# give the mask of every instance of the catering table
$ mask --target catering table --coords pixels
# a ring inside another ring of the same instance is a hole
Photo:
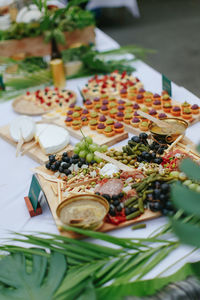
[[[15,157],[16,149],[0,138],[0,166],[1,170],[0,181],[0,201],[1,205],[0,214],[0,243],[6,240],[10,231],[20,232],[43,231],[43,232],[58,233],[58,232],[47,203],[45,202],[42,206],[43,214],[35,217],[30,218],[27,208],[23,199],[28,193],[32,175],[31,169],[39,165],[27,156]],[[162,89],[161,82],[161,74],[143,62],[139,61],[133,63],[137,70],[134,74],[139,77],[147,90],[160,93]],[[124,237],[134,237],[132,236],[147,237],[153,231],[167,222],[167,218],[161,217],[147,222],[147,228],[133,232],[130,227],[114,231],[109,233],[115,236]],[[159,273],[174,262],[191,251],[191,247],[181,246],[174,252],[159,266],[147,276],[151,277]],[[191,103],[198,103],[199,99],[189,91],[173,83],[172,86],[173,94],[173,98],[182,102],[187,101]],[[113,40],[101,31],[96,28],[97,49],[102,50],[117,48],[119,45]],[[11,100],[0,105],[0,126],[7,124],[17,115],[12,109]],[[78,95],[78,103],[81,104],[81,98],[77,88],[84,85],[88,78],[82,78],[67,81],[67,87],[76,91]],[[187,135],[193,142],[198,143],[200,140],[200,122],[187,129]],[[200,260],[200,252],[196,252],[191,255],[186,257],[181,263],[169,270],[170,273],[178,268],[186,261]],[[73,144],[77,141],[71,137],[71,143]],[[35,117],[36,121],[39,118]]]

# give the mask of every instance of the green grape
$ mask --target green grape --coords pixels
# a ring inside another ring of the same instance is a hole
[[[77,147],[77,144],[74,149],[74,153],[77,154],[79,154],[80,150],[80,149],[81,148]]]
[[[89,145],[89,150],[92,152],[94,152],[98,150],[98,145],[96,144],[93,144]]]
[[[108,150],[108,146],[106,145],[104,145],[100,147],[100,152],[106,152]]]
[[[93,142],[92,138],[89,136],[88,135],[85,139],[88,144],[92,144]]]
[[[81,144],[81,142],[77,142],[79,143],[75,144],[75,147],[80,148]]]
[[[103,160],[101,158],[95,155],[94,158],[94,160],[98,163],[99,163]]]
[[[190,180],[185,180],[183,183],[183,185],[190,186],[188,185],[192,184],[192,181]]]
[[[198,186],[198,184],[193,183],[188,186],[190,188],[188,189],[195,190],[196,190]]]
[[[200,185],[198,185],[196,189],[196,192],[200,193]]]
[[[85,147],[87,150],[86,146],[87,148],[85,141],[81,141],[79,148],[82,150],[85,150]]]
[[[89,163],[93,160],[94,156],[93,153],[88,153],[86,157],[86,161]]]
[[[79,157],[81,158],[85,158],[87,154],[88,153],[84,150],[81,150],[79,153]]]

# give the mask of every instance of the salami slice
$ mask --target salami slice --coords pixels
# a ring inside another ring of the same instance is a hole
[[[110,179],[106,182],[97,186],[95,190],[95,192],[99,192],[101,194],[108,194],[109,196],[118,195],[121,191],[122,193],[123,185],[124,187],[123,181],[119,179],[113,178],[114,179]]]
[[[120,176],[122,179],[126,179],[130,177],[132,177],[134,179],[143,179],[145,177],[143,173],[141,171],[137,170],[132,170],[134,171],[126,171],[122,172]]]

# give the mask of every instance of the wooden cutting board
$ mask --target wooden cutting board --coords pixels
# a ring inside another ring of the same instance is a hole
[[[38,178],[42,189],[44,193],[56,225],[61,234],[61,235],[73,238],[80,238],[80,235],[77,234],[73,232],[63,231],[60,226],[59,224],[59,220],[56,214],[56,210],[58,205],[59,205],[58,196],[55,195],[51,186],[52,184],[55,185],[55,189],[57,188],[57,184],[49,181],[45,179],[40,175],[37,175]],[[106,232],[125,227],[136,223],[153,219],[158,217],[162,215],[159,213],[155,213],[149,210],[145,210],[145,213],[135,219],[124,222],[118,225],[114,225],[106,222],[103,225],[99,230],[101,232]],[[44,166],[39,166],[41,167],[35,168],[47,174],[51,174],[52,176],[52,172],[47,170]],[[80,185],[82,184],[80,181]]]
[[[44,154],[41,149],[39,145],[36,145],[34,148],[26,152],[27,157],[28,156],[37,162],[42,165],[46,163],[48,160],[48,155]],[[9,125],[6,125],[0,128],[0,137],[15,147],[17,147],[17,143],[11,138],[9,130]],[[24,144],[22,148],[22,151],[27,149],[29,146],[35,142],[34,138],[33,140]],[[73,149],[73,146],[71,145],[67,145],[64,149],[57,153],[62,153],[65,151],[69,151]]]

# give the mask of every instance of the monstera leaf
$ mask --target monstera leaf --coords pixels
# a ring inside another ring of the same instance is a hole
[[[56,291],[62,280],[66,272],[67,265],[66,264],[66,259],[64,255],[59,253],[55,252],[51,254],[50,258],[40,255],[32,255],[31,260],[25,257],[24,253],[15,253],[4,257],[0,262],[0,300],[37,300],[42,299],[47,300],[51,300],[55,291]]]
[[[177,208],[182,210],[188,221],[186,222],[181,218],[177,220],[175,219],[172,220],[172,224],[174,231],[179,238],[183,243],[188,244],[192,246],[200,247],[200,238],[199,240],[200,232],[200,193],[192,190],[177,182],[172,188],[171,194],[174,204]],[[200,183],[200,166],[196,163],[190,159],[184,159],[179,168],[186,174],[189,179],[193,180],[193,182]],[[198,151],[200,147],[198,145]]]

